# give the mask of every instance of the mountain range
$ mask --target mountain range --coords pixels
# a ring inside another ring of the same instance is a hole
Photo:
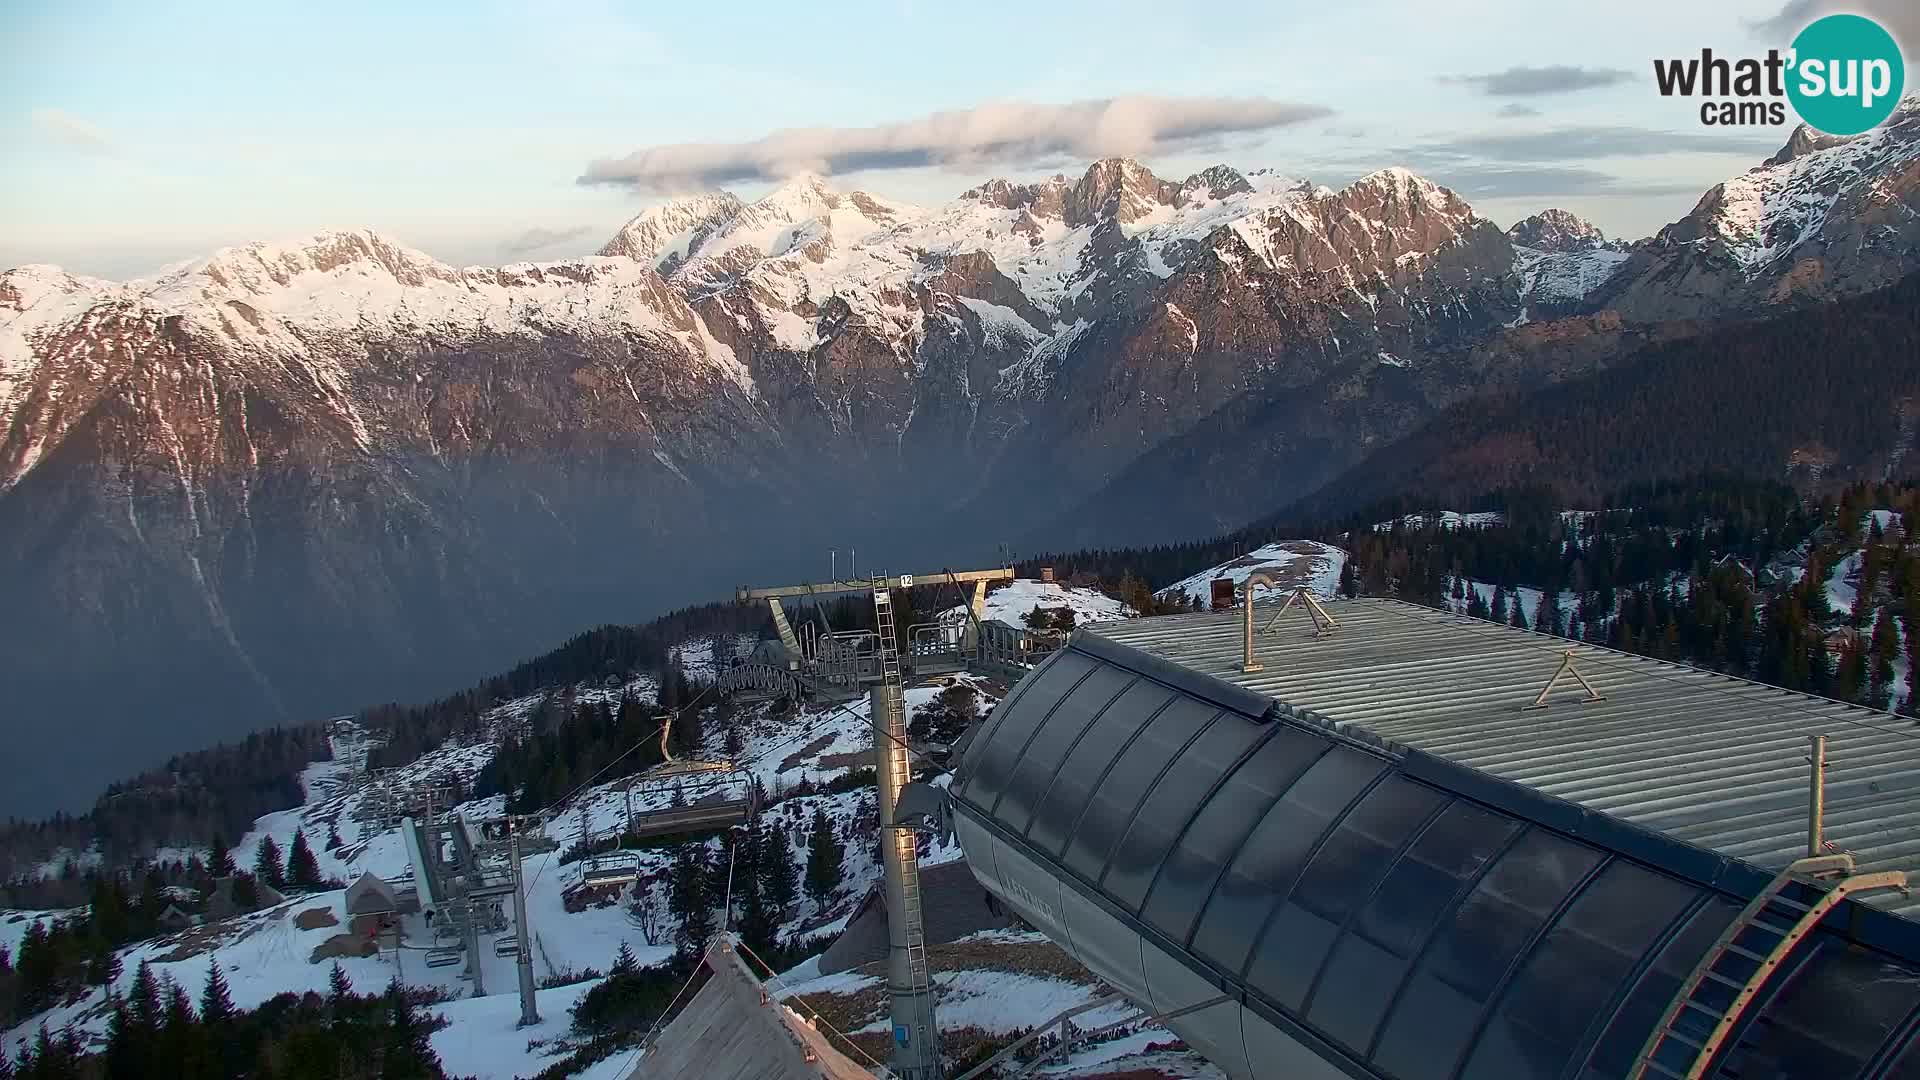
[[[97,781],[142,767],[167,751],[271,723],[444,690],[595,622],[626,622],[750,582],[825,577],[827,546],[885,552],[895,571],[991,558],[996,543],[1150,543],[1231,529],[1313,492],[1465,400],[1530,392],[1632,363],[1646,346],[1887,287],[1920,267],[1920,99],[1908,99],[1888,125],[1838,143],[1797,132],[1775,157],[1707,191],[1687,216],[1630,245],[1551,209],[1503,231],[1449,189],[1395,167],[1336,188],[1220,165],[1175,181],[1122,158],[1029,184],[993,179],[938,207],[911,206],[802,175],[753,202],[719,191],[647,209],[588,258],[457,269],[367,230],[227,249],[136,282],[110,283],[35,265],[0,272],[0,647],[16,727],[54,749],[67,734],[47,718],[86,708],[111,739],[74,775],[27,776],[0,813],[86,802]]]

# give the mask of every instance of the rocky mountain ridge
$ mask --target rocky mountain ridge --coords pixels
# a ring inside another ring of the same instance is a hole
[[[916,207],[802,176],[751,202],[723,192],[672,201],[635,216],[594,257],[457,269],[366,230],[230,249],[138,282],[112,284],[35,266],[0,273],[0,588],[29,617],[0,623],[0,650],[30,709],[50,708],[110,661],[123,672],[106,707],[130,716],[154,700],[209,728],[185,742],[377,697],[424,695],[581,628],[723,593],[736,582],[816,575],[817,549],[855,544],[916,566],[990,556],[994,543],[1148,542],[1230,528],[1292,500],[1462,398],[1581,377],[1618,361],[1638,345],[1723,320],[1872,288],[1920,263],[1920,107],[1909,101],[1895,122],[1857,141],[1802,147],[1710,191],[1691,215],[1627,251],[1547,214],[1513,240],[1455,193],[1402,168],[1383,169],[1337,189],[1220,165],[1174,182],[1123,158],[1033,183],[988,180],[941,207]],[[131,747],[107,772],[130,772],[158,754]]]

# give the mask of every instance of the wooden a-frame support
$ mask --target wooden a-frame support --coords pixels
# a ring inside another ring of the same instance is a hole
[[[1326,609],[1307,586],[1299,585],[1294,589],[1282,606],[1266,623],[1261,629],[1262,634],[1271,633],[1281,617],[1297,603],[1302,606],[1315,626],[1315,637],[1340,628],[1340,624]]]
[[[1570,675],[1588,693],[1581,703],[1594,703],[1607,700],[1579,671],[1574,662],[1575,649],[1568,648],[1564,653],[1555,672],[1546,685],[1529,705],[1523,707],[1523,711],[1543,710],[1549,707],[1547,699],[1563,677]]]

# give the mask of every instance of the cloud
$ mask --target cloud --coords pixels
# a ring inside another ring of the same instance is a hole
[[[1872,18],[1891,33],[1907,56],[1920,58],[1920,5],[1911,0],[1789,0],[1777,13],[1767,18],[1749,21],[1748,25],[1755,35],[1777,48],[1785,48],[1799,31],[1816,18],[1833,13],[1854,13]]]
[[[113,153],[117,148],[116,140],[104,129],[78,116],[59,108],[41,108],[31,111],[30,120],[34,129],[50,140],[88,153],[101,154]]]
[[[1057,157],[1143,156],[1190,148],[1227,135],[1268,130],[1331,116],[1330,108],[1258,98],[1180,98],[1128,96],[1060,104],[992,103],[875,127],[783,129],[749,142],[672,144],[642,149],[620,157],[593,160],[578,181],[582,184],[610,184],[662,192],[714,187],[726,183],[776,180],[807,171],[826,174],[945,165],[1024,164]]]
[[[1497,111],[1496,116],[1511,118],[1518,118],[1535,117],[1543,115],[1541,110],[1518,102],[1514,102],[1506,105]]]
[[[1614,85],[1630,81],[1635,77],[1626,70],[1555,65],[1543,67],[1514,67],[1498,72],[1476,75],[1442,77],[1441,81],[1471,86],[1488,96],[1502,97],[1545,96]]]
[[[500,250],[503,254],[516,256],[533,253],[588,236],[594,231],[591,226],[582,225],[559,229],[549,229],[542,227],[533,227],[500,243]]]
[[[1770,129],[1764,134],[1739,134],[1727,132],[1673,132],[1622,126],[1573,126],[1537,132],[1499,132],[1462,135],[1399,150],[1400,155],[1427,160],[1476,160],[1504,162],[1551,163],[1621,157],[1642,157],[1676,153],[1701,153],[1746,156],[1771,154],[1786,137]]]

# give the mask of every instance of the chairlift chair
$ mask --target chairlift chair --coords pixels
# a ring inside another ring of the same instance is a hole
[[[661,715],[659,740],[662,762],[637,774],[627,785],[627,834],[643,839],[683,832],[714,830],[740,824],[750,819],[755,809],[752,775],[734,761],[723,759],[675,759],[669,745],[673,711]],[[656,810],[635,812],[631,805],[636,786],[647,794],[658,794],[677,786],[682,794],[730,787],[738,783],[745,791],[740,798],[704,802],[692,795],[684,805],[670,805]]]
[[[519,949],[517,938],[512,936],[503,936],[495,939],[493,953],[498,957],[514,957],[518,955]]]
[[[453,947],[432,948],[426,952],[425,963],[430,968],[435,968],[451,966],[461,963],[463,958],[463,949]]]

